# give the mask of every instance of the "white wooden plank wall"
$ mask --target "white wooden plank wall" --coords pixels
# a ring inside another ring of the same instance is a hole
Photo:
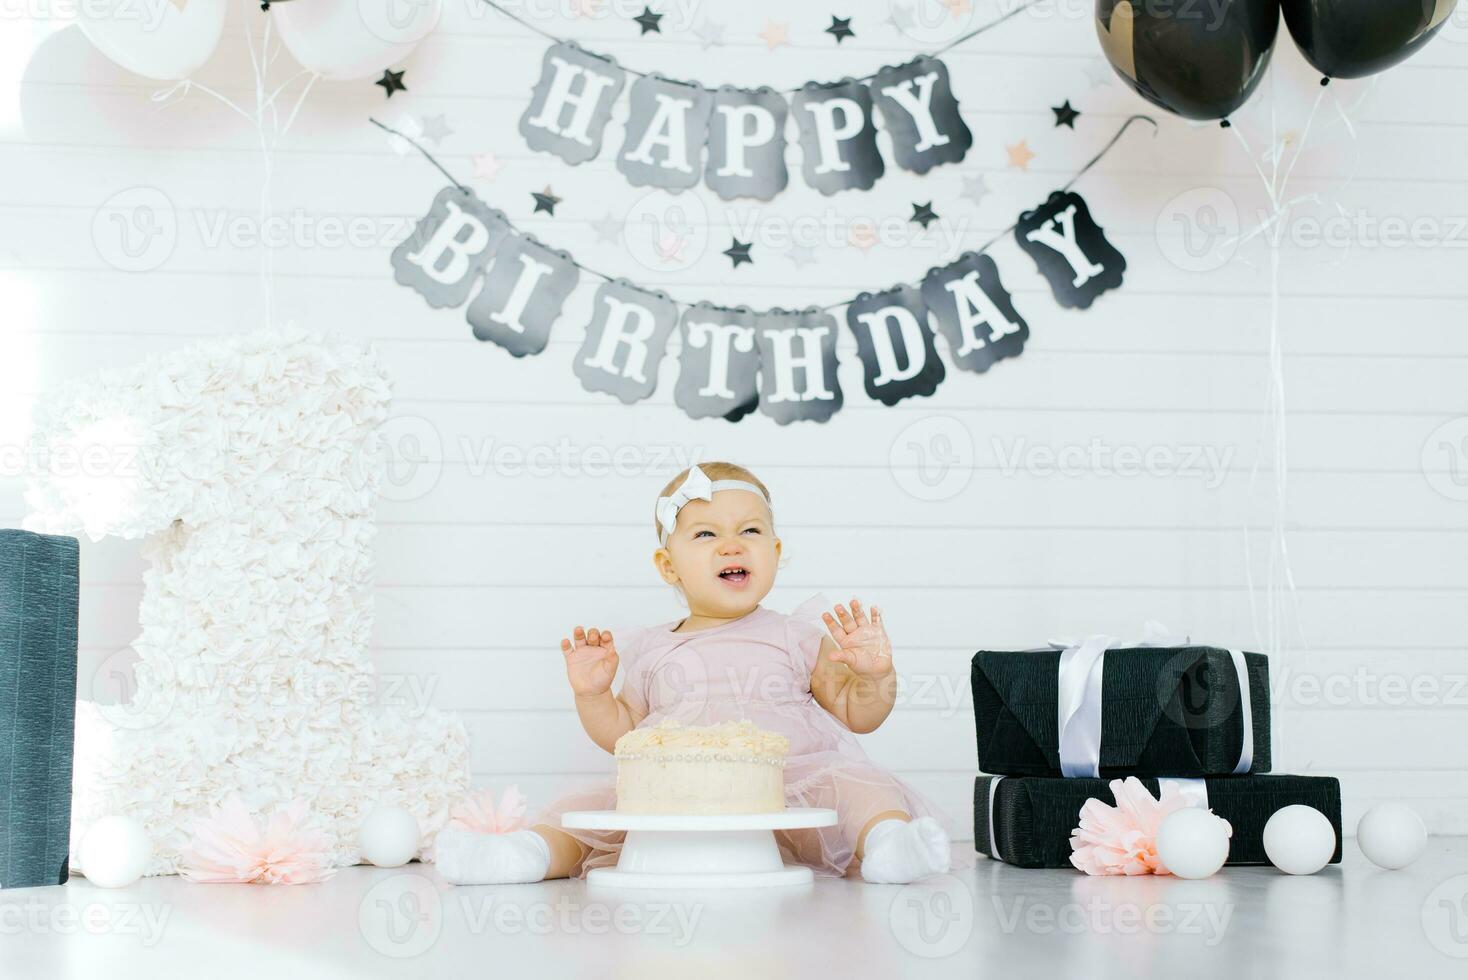
[[[966,162],[919,178],[891,170],[873,191],[822,198],[798,178],[776,202],[725,204],[702,188],[681,198],[702,246],[686,269],[653,269],[596,235],[591,222],[637,214],[646,196],[611,169],[624,104],[600,159],[576,169],[527,150],[515,129],[545,45],[473,0],[449,0],[441,24],[406,64],[408,90],[386,102],[372,83],[320,83],[277,153],[273,203],[296,229],[273,250],[278,317],[376,343],[395,379],[397,424],[427,435],[431,462],[382,504],[375,653],[396,698],[421,697],[466,715],[480,783],[519,782],[537,804],[610,762],[578,729],[556,644],[574,623],[630,624],[676,618],[680,608],[650,570],[652,497],[689,452],[747,462],[772,486],[790,561],[768,603],[783,610],[816,591],[884,605],[906,682],[900,710],[866,742],[874,756],[941,800],[964,827],[976,755],[966,669],[971,652],[1096,631],[1132,634],[1150,617],[1214,643],[1260,648],[1273,480],[1266,431],[1270,300],[1268,251],[1255,239],[1218,269],[1185,271],[1189,235],[1235,208],[1247,228],[1266,205],[1260,177],[1233,134],[1161,116],[1157,136],[1136,128],[1077,187],[1129,262],[1125,286],[1083,313],[1062,310],[1011,240],[991,250],[1033,333],[1025,356],[978,377],[952,371],[936,396],[886,408],[864,397],[852,342],[840,345],[846,406],[827,426],[689,420],[672,404],[673,356],[652,399],[634,408],[582,391],[570,367],[595,283],[585,279],[543,355],[520,361],[473,339],[459,311],[434,311],[392,279],[387,254],[443,183],[421,158],[396,153],[366,117],[394,123],[444,113],[443,162],[521,226],[597,267],[688,298],[756,306],[824,304],[908,279],[985,241],[1071,176],[1143,102],[1118,83],[1097,85],[1089,2],[1031,10],[945,56],[976,143]],[[1468,21],[1461,12],[1439,41],[1377,82],[1337,83],[1324,95],[1290,191],[1308,195],[1282,246],[1279,306],[1289,430],[1288,538],[1296,585],[1289,644],[1275,655],[1277,770],[1339,774],[1350,824],[1374,800],[1408,799],[1438,832],[1468,832],[1468,604],[1464,303],[1468,142]],[[5,20],[0,90],[0,445],[19,445],[35,395],[69,376],[262,323],[257,210],[261,163],[253,128],[199,92],[161,110],[149,98],[162,87],[115,69],[58,20]],[[600,16],[574,17],[572,3],[529,5],[542,25],[634,65],[704,82],[783,86],[865,73],[932,46],[894,31],[882,0],[845,2],[856,37],[836,47],[825,8],[759,0],[664,7],[663,34],[639,38],[628,0],[608,0]],[[82,694],[107,699],[137,624],[139,545],[110,541],[84,545]],[[170,251],[146,273],[116,269],[105,210],[115,194],[138,186],[164,198],[178,229]],[[1296,146],[1319,87],[1283,34],[1273,73],[1236,125],[1259,153],[1269,144],[1270,120]],[[240,101],[252,97],[240,9],[200,81]],[[12,458],[0,472],[0,525],[19,524],[23,478]],[[1056,473],[1043,454],[1096,447],[1105,459]],[[731,271],[721,249],[753,228],[755,264]],[[564,200],[553,217],[532,214],[530,192],[550,185]],[[769,18],[789,23],[791,45],[769,51],[758,35]],[[928,200],[943,218],[925,235],[902,219]],[[1082,112],[1075,131],[1054,128],[1050,107],[1067,99]],[[1158,461],[1141,474],[1116,466],[1110,454],[1133,449]],[[983,174],[993,191],[976,205],[960,197],[963,177]],[[1025,138],[1036,156],[1026,172],[1008,166],[1005,147]],[[813,265],[791,262],[788,236],[813,233]],[[725,25],[726,45],[706,49],[692,30],[706,20]],[[1316,243],[1310,223],[1345,214],[1330,244]],[[493,180],[474,178],[473,155],[489,153],[502,165]],[[1209,213],[1169,203],[1186,192],[1223,206]],[[877,245],[850,244],[865,221],[878,224]],[[515,453],[567,460],[528,472]],[[592,469],[599,453],[623,462],[620,474]],[[942,471],[943,500],[919,499]],[[998,9],[979,2],[975,24]]]

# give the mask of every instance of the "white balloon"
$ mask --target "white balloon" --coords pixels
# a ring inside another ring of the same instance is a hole
[[[156,0],[150,3],[140,3],[135,0],[89,0],[78,5],[78,23],[84,33],[103,54],[120,66],[139,75],[160,80],[175,80],[189,77],[209,59],[219,44],[225,23],[226,0]]]
[[[379,867],[399,867],[411,860],[419,852],[420,828],[414,815],[404,807],[392,804],[376,806],[363,822],[359,834],[359,845],[363,859]]]
[[[1337,844],[1334,827],[1320,811],[1302,804],[1293,804],[1276,811],[1266,823],[1263,834],[1263,844],[1267,857],[1279,869],[1289,874],[1302,875],[1313,874],[1324,868],[1333,855]]]
[[[85,834],[79,849],[81,872],[89,881],[101,887],[118,888],[133,884],[142,876],[152,855],[152,846],[142,825],[134,818],[121,815],[112,815],[96,820]]]
[[[1417,860],[1425,850],[1427,842],[1427,830],[1421,817],[1410,807],[1395,801],[1372,806],[1362,817],[1357,827],[1357,842],[1364,855],[1379,867],[1392,870],[1403,868]]]
[[[1165,817],[1158,830],[1156,841],[1157,854],[1163,865],[1178,878],[1200,879],[1212,876],[1224,865],[1230,850],[1230,829],[1225,821],[1204,808],[1191,806],[1172,813]]]
[[[269,14],[280,37],[294,58],[305,68],[331,80],[365,79],[401,62],[438,23],[443,0],[292,0],[271,5]]]

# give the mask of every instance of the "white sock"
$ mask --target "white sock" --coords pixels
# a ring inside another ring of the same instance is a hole
[[[922,817],[909,821],[887,819],[876,824],[867,833],[860,869],[864,881],[876,883],[908,883],[930,875],[945,873],[950,869],[951,845],[948,835],[933,817]]]
[[[504,834],[477,833],[460,828],[450,827],[440,831],[435,841],[435,862],[442,877],[453,884],[494,884],[543,881],[549,869],[550,853],[548,844],[538,833],[527,829]]]

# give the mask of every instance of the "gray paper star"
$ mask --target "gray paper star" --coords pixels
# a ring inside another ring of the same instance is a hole
[[[624,224],[623,220],[609,213],[602,218],[590,222],[598,243],[617,244],[621,242]]]
[[[435,116],[423,118],[422,135],[424,139],[433,141],[436,146],[441,146],[442,140],[453,133],[454,131],[447,123],[445,115],[441,113]]]
[[[724,37],[726,25],[705,19],[694,30],[695,36],[699,38],[704,49],[725,45]]]
[[[750,252],[753,243],[740,242],[737,238],[734,238],[730,247],[722,252],[731,260],[732,267],[737,269],[740,264],[754,264]]]
[[[913,24],[913,6],[893,3],[890,8],[889,16],[885,22],[899,32],[904,34]]]
[[[791,245],[786,252],[787,257],[798,269],[817,262],[814,245]]]
[[[1110,64],[1103,59],[1098,58],[1088,62],[1084,72],[1090,83],[1090,88],[1094,89],[1103,85],[1112,85],[1116,74]]]
[[[984,174],[973,176],[964,176],[961,196],[976,205],[980,204],[982,200],[991,190],[988,186]]]

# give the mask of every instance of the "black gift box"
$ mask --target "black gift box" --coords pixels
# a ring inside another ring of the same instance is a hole
[[[1025,868],[1072,868],[1070,834],[1078,827],[1081,808],[1090,797],[1111,805],[1116,804],[1107,779],[1087,778],[1001,777],[993,801],[994,840],[1002,862]],[[1263,849],[1263,830],[1270,816],[1285,806],[1304,803],[1328,817],[1336,834],[1336,848],[1330,863],[1340,862],[1342,833],[1339,781],[1332,777],[1284,775],[1255,776],[1228,776],[1205,779],[1208,807],[1232,826],[1228,865],[1258,865],[1270,863]],[[977,776],[974,789],[974,827],[976,851],[991,856],[989,787],[996,777]],[[1145,778],[1141,780],[1155,798],[1160,796],[1157,779]]]
[[[1128,775],[1198,777],[1232,774],[1238,763],[1244,736],[1243,704],[1235,665],[1229,651],[1212,646],[1116,648],[1105,652],[1102,670],[1102,724],[1099,774],[1103,777]],[[1001,652],[980,650],[973,658],[971,675],[980,771],[1020,776],[1061,776],[1057,715],[1059,650]],[[1252,774],[1271,770],[1268,660],[1263,654],[1244,653],[1253,739]]]

